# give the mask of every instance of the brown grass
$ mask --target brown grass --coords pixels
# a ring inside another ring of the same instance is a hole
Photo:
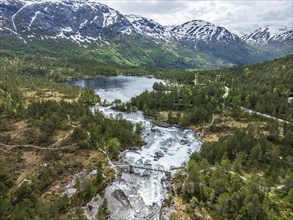
[[[69,131],[58,131],[54,138],[54,142],[56,143],[52,144],[52,147],[57,147],[62,146],[63,142],[70,138],[71,133],[72,135],[73,130],[73,129]]]
[[[81,171],[85,171],[83,172],[88,173],[91,171],[96,168],[98,161],[103,160],[105,160],[105,157],[101,152],[93,150],[89,150],[91,151],[81,151],[77,153],[60,153],[61,162],[64,163],[63,162],[67,164],[69,168],[70,169],[67,169],[65,173],[57,178],[51,185],[45,193],[41,197],[43,202],[51,202],[53,201],[65,191],[65,187],[73,178],[73,176]],[[81,168],[76,168],[77,163],[78,164],[80,165],[77,166]]]
[[[181,197],[175,197],[173,201],[174,201],[175,205],[176,213],[175,215],[176,219],[181,220],[191,220],[191,219],[187,213],[186,207]],[[194,209],[194,215],[197,217],[194,219],[199,219],[210,220],[212,219],[210,215],[207,212],[207,211],[198,207]]]
[[[265,122],[259,123],[261,122],[249,122],[245,120],[236,118],[232,116],[232,113],[227,110],[220,114],[214,115],[214,121],[213,125],[216,129],[216,131],[210,131],[209,126],[209,124],[206,124],[198,126],[191,126],[191,127],[198,135],[198,136],[202,141],[207,142],[214,142],[218,141],[220,137],[224,137],[232,134],[234,129],[237,129],[246,128],[250,125],[258,125],[258,127],[263,127],[267,124]]]
[[[69,98],[66,94],[56,91],[53,91],[43,90],[40,92],[32,91],[25,89],[23,91],[23,95],[30,100],[39,100],[50,101],[48,100],[60,102],[62,100],[70,103],[74,101],[78,101],[78,97],[74,99],[73,98]]]
[[[25,121],[21,121],[17,122],[12,124],[12,125],[14,129],[12,130],[14,131],[10,131],[9,134],[11,135],[12,139],[12,140],[21,141],[25,141],[27,139],[26,132],[29,128],[27,122]]]
[[[160,114],[160,119],[164,122],[166,122],[168,120],[168,116],[169,112],[167,111],[161,111]],[[177,113],[180,111],[172,111],[172,116],[173,118],[177,118]],[[181,112],[181,114],[185,114],[183,113]]]
[[[22,159],[24,159],[24,165],[19,176],[18,177],[16,181],[17,186],[18,185],[27,177],[34,174],[34,173],[41,164],[42,160],[42,156],[37,154],[37,153],[32,151],[28,151],[23,153]]]

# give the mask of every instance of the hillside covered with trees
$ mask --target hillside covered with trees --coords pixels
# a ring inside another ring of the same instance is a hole
[[[124,111],[134,111],[139,109],[154,120],[194,129],[199,137],[205,142],[199,153],[193,154],[185,169],[179,171],[172,182],[174,189],[165,205],[174,207],[174,200],[183,207],[176,207],[171,219],[177,219],[183,216],[187,219],[210,217],[216,219],[292,219],[292,186],[293,130],[290,124],[280,124],[273,120],[244,112],[239,107],[247,108],[292,122],[293,105],[288,101],[293,91],[292,55],[259,64],[215,70],[189,70],[143,69],[113,66],[96,65],[88,60],[77,60],[55,59],[47,57],[21,56],[1,53],[0,66],[0,166],[0,219],[34,219],[82,218],[81,207],[88,203],[97,192],[102,192],[115,175],[108,165],[108,160],[104,152],[112,159],[117,159],[120,151],[126,148],[143,144],[140,134],[140,125],[134,126],[120,117],[107,119],[99,112],[92,112],[90,107],[101,100],[92,90],[69,86],[64,83],[67,79],[80,77],[123,74],[124,75],[151,76],[167,80],[167,84],[154,84],[154,92],[145,92],[134,98],[128,103],[116,102],[115,108]],[[62,196],[63,188],[74,176],[77,170],[88,172],[96,168],[99,172],[91,178],[83,178],[76,184],[77,192],[71,197]],[[101,218],[106,215],[106,208],[100,212]]]
[[[202,218],[223,219],[292,219],[292,180],[293,136],[292,118],[293,106],[290,102],[290,95],[292,91],[293,79],[292,65],[293,55],[259,64],[220,70],[204,71],[168,72],[157,72],[157,76],[169,80],[167,84],[155,84],[153,92],[145,92],[134,98],[130,102],[117,107],[121,110],[140,108],[148,116],[156,120],[178,125],[184,127],[192,127],[205,142],[199,153],[193,154],[185,170],[180,171],[173,181],[173,189],[165,205],[169,207],[174,207],[176,211],[171,215],[171,219],[185,218],[189,219]],[[283,119],[288,122],[279,123],[275,120],[245,112],[239,107],[242,107]]]
[[[102,191],[113,177],[113,173],[107,166],[108,162],[104,151],[113,159],[117,159],[119,153],[126,147],[136,146],[142,143],[139,130],[134,130],[132,124],[121,118],[106,119],[100,112],[93,113],[90,107],[100,101],[99,96],[95,95],[93,90],[69,86],[63,83],[56,83],[50,74],[54,69],[47,66],[35,65],[30,62],[17,59],[6,58],[1,60],[0,71],[0,164],[1,168],[0,175],[0,219],[58,219],[72,216],[81,217],[80,208],[89,202],[96,193]],[[62,195],[63,188],[78,171],[88,172],[96,168],[100,168],[96,178],[82,178],[77,186],[78,192],[70,199]]]

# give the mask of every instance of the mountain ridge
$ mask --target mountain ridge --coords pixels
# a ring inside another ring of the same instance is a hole
[[[292,26],[291,29],[288,27],[283,27],[267,25],[265,26],[257,29],[249,34],[245,34],[240,38],[247,43],[253,44],[266,45],[270,43],[283,43],[283,42],[288,40],[293,39],[293,30]]]
[[[37,41],[43,42],[44,45],[51,41],[57,42],[63,39],[70,41],[78,45],[86,48],[95,46],[98,50],[101,45],[110,45],[116,52],[116,56],[124,56],[125,52],[118,48],[130,48],[133,52],[125,58],[130,60],[138,54],[144,54],[145,57],[153,56],[157,57],[153,51],[157,51],[161,50],[171,58],[172,62],[183,61],[185,67],[197,67],[196,63],[204,62],[211,63],[207,66],[215,66],[251,63],[273,58],[293,51],[290,41],[291,35],[284,35],[282,32],[265,46],[269,45],[272,41],[274,46],[278,40],[284,42],[289,38],[289,42],[279,50],[263,48],[263,43],[260,48],[256,43],[252,43],[244,40],[224,27],[217,26],[209,22],[200,20],[194,20],[172,27],[166,27],[151,19],[136,15],[125,15],[116,10],[111,8],[104,4],[85,0],[77,0],[73,1],[65,0],[45,0],[40,2],[36,1],[13,0],[11,1],[0,1],[0,10],[3,14],[0,26],[0,38],[6,40],[13,35],[17,37],[26,44],[31,44]],[[135,47],[138,51],[131,49],[131,47]],[[127,47],[123,46],[126,42]],[[155,63],[151,61],[148,63]]]

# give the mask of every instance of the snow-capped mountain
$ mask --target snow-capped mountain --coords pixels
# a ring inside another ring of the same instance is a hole
[[[122,35],[139,35],[152,40],[156,42],[161,41],[168,42],[177,41],[184,42],[186,41],[212,43],[218,42],[228,44],[239,40],[239,38],[224,28],[216,26],[208,22],[202,21],[191,21],[172,28],[163,26],[156,22],[150,19],[135,15],[124,15],[117,11],[103,4],[92,2],[85,0],[46,0],[40,1],[9,0],[0,2],[0,9],[3,15],[3,19],[0,31],[9,31],[25,41],[30,41],[35,38],[42,39],[57,39],[64,38],[80,44],[84,43],[101,42],[110,40],[114,37]]]
[[[177,39],[185,41],[186,40],[191,41],[195,43],[202,42],[209,42],[227,44],[240,42],[240,38],[223,27],[220,27],[213,24],[212,23],[201,20],[194,20],[185,23],[181,25],[174,27],[171,31],[176,35]]]
[[[75,1],[65,0],[67,1],[43,1],[39,2],[13,1],[7,1],[2,4],[0,2],[0,8],[5,14],[4,20],[2,23],[2,28],[17,34],[27,39],[37,38],[46,39],[52,39],[64,38],[79,43],[97,41],[115,35],[128,35],[136,31],[135,29],[126,17],[117,11],[103,4],[83,0]]]
[[[163,26],[156,22],[151,19],[148,19],[140,16],[134,15],[126,15],[127,18],[132,24],[135,29],[136,32],[144,36],[146,36],[150,38],[155,39],[166,41],[168,42],[175,39],[174,38],[173,33],[171,32]]]
[[[292,41],[293,37],[293,31],[292,27],[291,29],[287,27],[269,26],[265,26],[265,27],[260,28],[249,34],[247,34],[241,37],[241,39],[249,44],[255,44],[264,45],[276,43],[281,43],[291,39]]]
[[[202,62],[202,66],[212,63],[219,65],[245,64],[273,58],[284,54],[293,53],[292,45],[283,43],[282,48],[271,48],[253,53],[261,47],[247,45],[254,43],[260,44],[276,42],[288,42],[287,39],[292,39],[292,29],[285,29],[274,31],[266,27],[248,35],[243,36],[242,40],[224,27],[217,26],[209,22],[200,20],[193,20],[177,26],[171,26],[165,27],[153,20],[135,15],[125,15],[103,4],[89,0],[0,0],[0,42],[7,41],[9,46],[15,44],[15,36],[27,44],[37,44],[37,47],[44,47],[46,52],[52,43],[57,47],[62,45],[67,46],[66,41],[76,43],[70,45],[78,51],[81,46],[86,48],[90,45],[96,51],[103,47],[108,47],[100,53],[107,59],[116,56],[112,59],[115,63],[117,58],[128,64],[134,60],[133,64],[153,65],[157,63],[161,66],[184,67],[202,67],[197,63]]]
[[[167,25],[169,26],[164,26],[164,28],[168,31],[170,31],[176,27],[178,25]]]
[[[245,62],[252,62],[251,56],[248,51],[245,45],[238,36],[232,33],[223,27],[217,26],[211,23],[201,20],[193,20],[177,26],[172,29],[171,31],[179,42],[187,47],[192,48],[196,51],[205,53],[211,56],[220,57],[230,61],[232,63],[245,64]]]

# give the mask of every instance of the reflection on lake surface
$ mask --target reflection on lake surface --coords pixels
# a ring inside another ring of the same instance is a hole
[[[71,85],[75,85],[80,87],[85,88],[85,87],[94,89],[97,94],[101,97],[101,100],[107,99],[110,103],[116,99],[120,99],[124,102],[130,100],[130,98],[140,94],[146,90],[151,91],[152,89],[153,83],[158,82],[162,82],[164,81],[153,78],[139,77],[119,76],[116,77],[101,77],[97,78],[81,79],[74,81],[67,82]]]

